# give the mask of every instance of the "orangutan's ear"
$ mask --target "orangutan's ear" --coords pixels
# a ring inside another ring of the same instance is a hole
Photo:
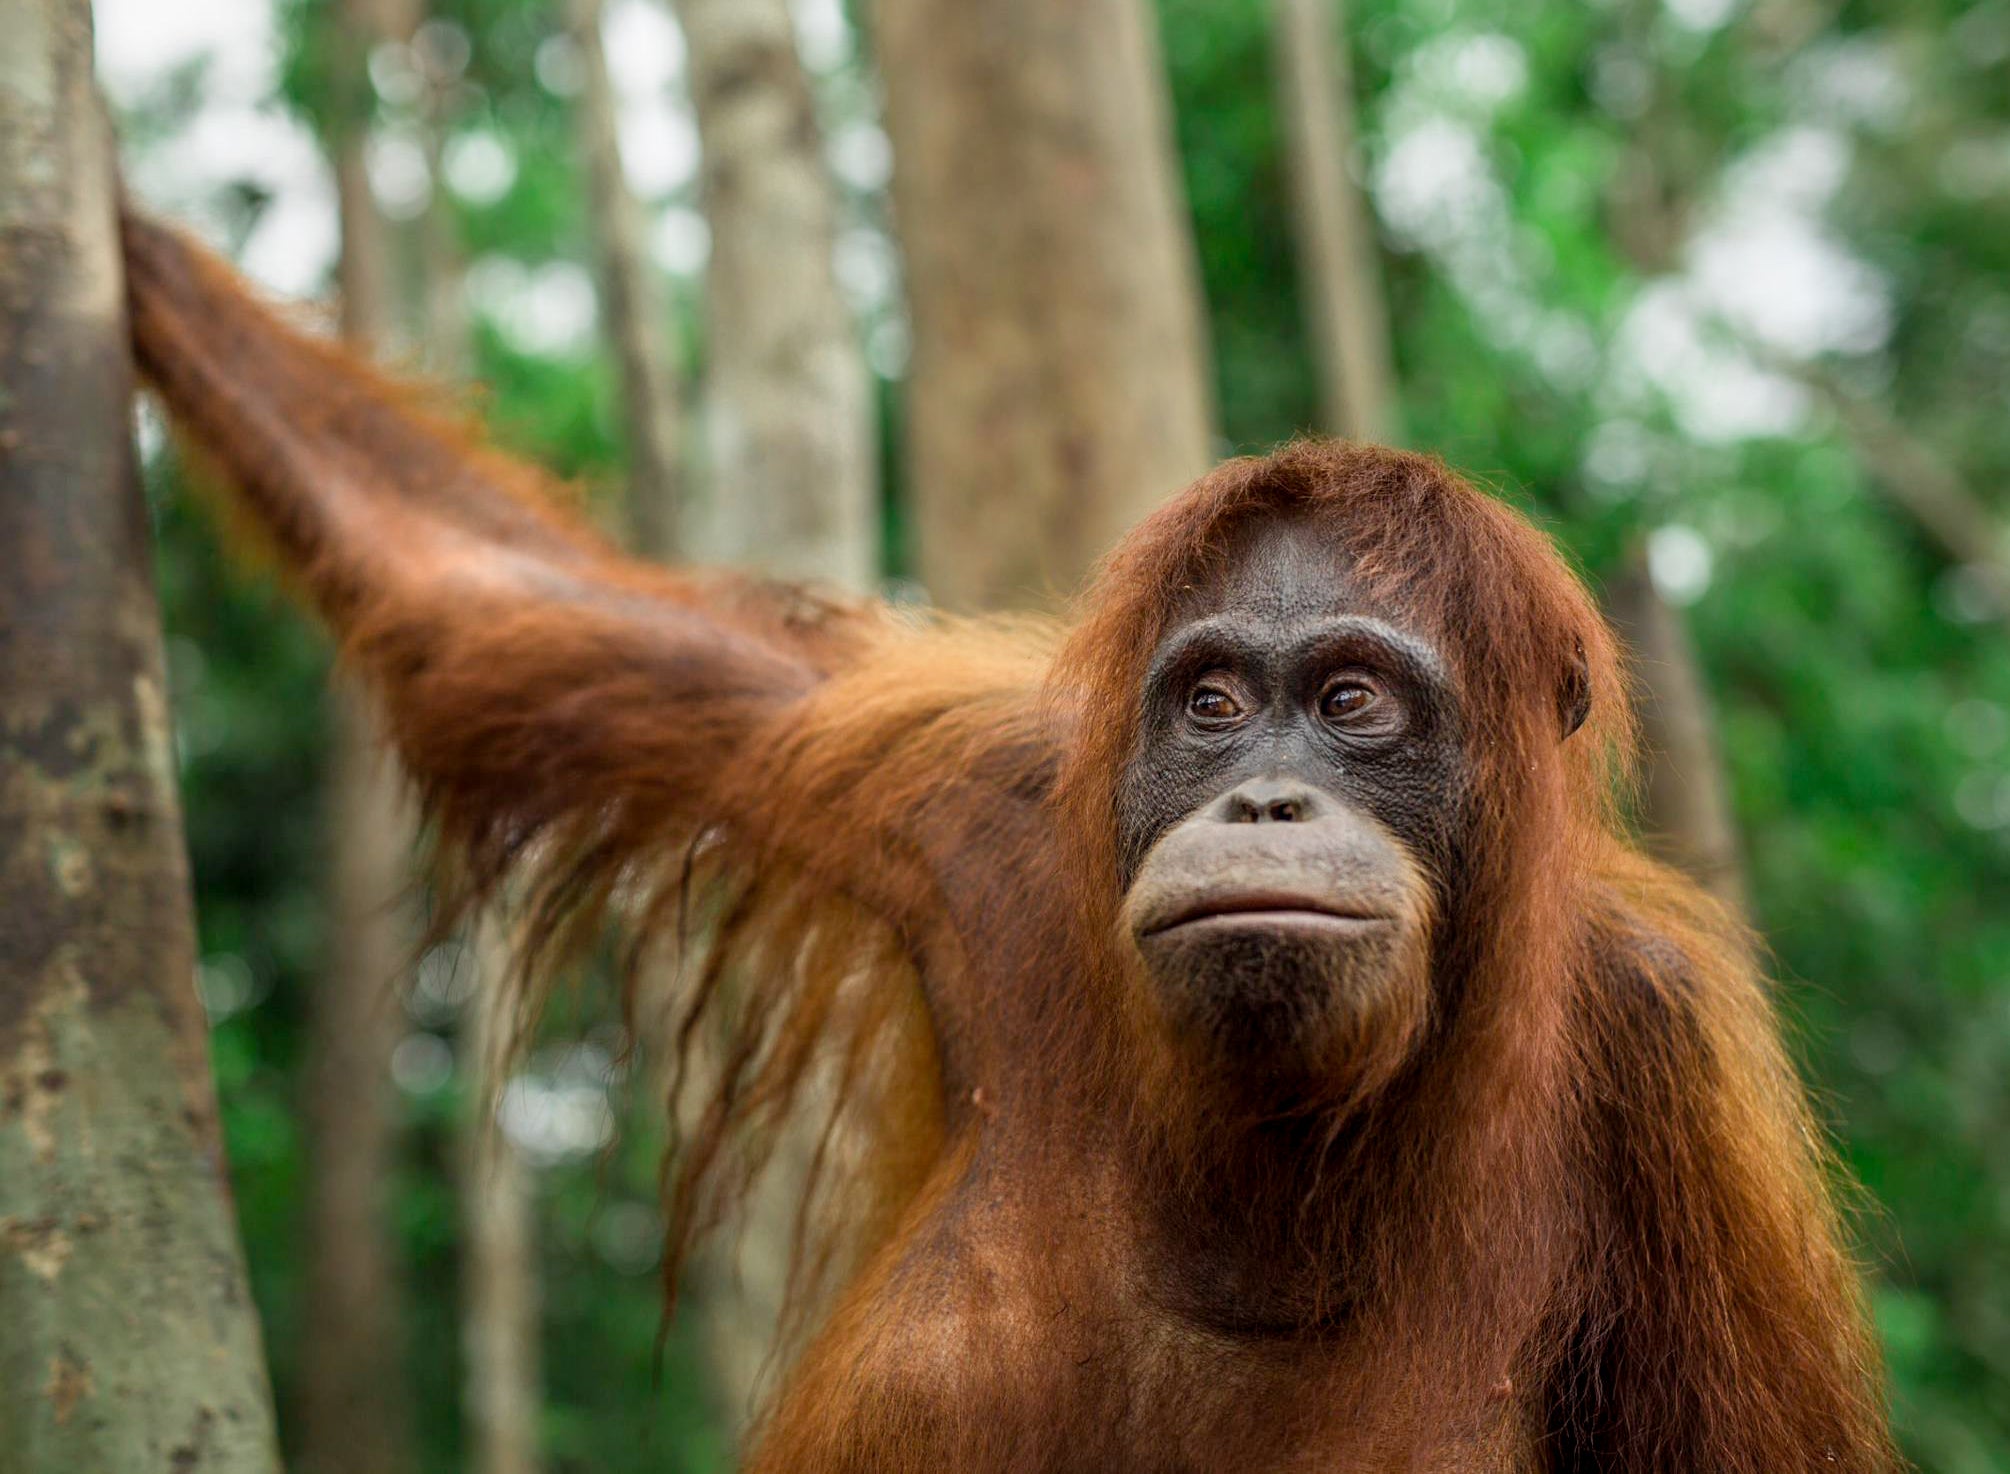
[[[1562,738],[1567,739],[1581,727],[1588,717],[1592,701],[1592,692],[1587,660],[1582,640],[1574,642],[1573,656],[1567,664],[1559,689],[1558,704]]]

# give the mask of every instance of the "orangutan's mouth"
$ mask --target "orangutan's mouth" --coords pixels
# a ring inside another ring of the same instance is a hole
[[[1355,933],[1394,923],[1393,916],[1351,908],[1343,902],[1295,891],[1253,891],[1240,893],[1197,896],[1140,928],[1140,937],[1155,937],[1178,929],[1197,928],[1228,930],[1246,927]]]

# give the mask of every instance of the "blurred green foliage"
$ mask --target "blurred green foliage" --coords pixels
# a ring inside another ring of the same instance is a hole
[[[2006,0],[1603,0],[1581,5],[1355,0],[1349,25],[1367,161],[1390,246],[1385,263],[1410,436],[1534,509],[1596,578],[1638,539],[1666,553],[1714,693],[1755,899],[1808,1074],[1870,1198],[1860,1222],[1905,1445],[1925,1470],[2010,1471],[2010,878],[2010,649],[1967,578],[1896,509],[1826,402],[1750,370],[1749,336],[1885,412],[2010,525],[2010,50]],[[324,651],[275,590],[234,570],[156,458],[162,572],[216,1059],[240,1212],[282,1400],[297,1362],[303,1177],[297,1105],[304,991],[320,956]],[[1309,425],[1316,399],[1301,318],[1262,0],[1157,0],[1216,348],[1225,449],[1261,449]],[[724,1446],[688,1333],[677,1330],[655,1377],[654,1133],[643,1120],[607,1155],[557,1160],[539,1173],[550,1444],[558,1469],[719,1468]],[[563,99],[536,81],[556,8],[523,0],[455,0],[435,8],[473,43],[456,127],[491,130],[517,166],[505,192],[454,209],[471,257],[588,263],[587,218]],[[405,1347],[429,1469],[458,1466],[450,1128],[467,1083],[457,1074],[409,1091],[396,1214],[413,1315]],[[618,478],[615,384],[602,357],[530,352],[478,316],[482,405],[501,440],[604,489]],[[1820,260],[1709,253],[1774,204],[1839,250],[1845,289],[1805,323],[1779,313]],[[292,0],[287,94],[311,118],[328,97],[319,6]],[[821,79],[832,127],[868,121],[873,92],[854,60]],[[201,77],[183,76],[134,114],[129,139],[166,131],[201,98]],[[667,334],[700,355],[692,283],[679,280]],[[451,1035],[452,1018],[419,1012],[413,1032]],[[885,204],[864,190],[852,214],[870,227]]]

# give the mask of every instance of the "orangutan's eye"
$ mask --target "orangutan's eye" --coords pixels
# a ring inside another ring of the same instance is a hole
[[[1337,678],[1330,682],[1322,692],[1318,704],[1319,713],[1324,720],[1337,725],[1350,724],[1376,707],[1382,700],[1381,693],[1373,683],[1359,676],[1351,675]]]
[[[1243,708],[1226,686],[1218,680],[1208,679],[1197,684],[1188,697],[1187,710],[1190,717],[1202,724],[1218,725],[1234,721],[1243,714]]]

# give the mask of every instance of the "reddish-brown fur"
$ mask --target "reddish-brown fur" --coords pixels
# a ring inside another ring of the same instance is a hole
[[[839,1102],[824,1186],[806,1217],[803,1302],[821,1311],[753,1456],[761,1470],[1598,1469],[1744,1474],[1893,1468],[1874,1356],[1826,1179],[1829,1171],[1743,932],[1693,886],[1638,856],[1613,811],[1630,749],[1620,664],[1608,628],[1542,535],[1426,457],[1317,443],[1223,466],[1139,527],[1100,571],[1077,627],[914,620],[773,585],[663,573],[623,559],[549,498],[537,478],[415,407],[415,397],[277,320],[217,262],[151,223],[126,222],[133,319],[141,364],[384,700],[391,731],[436,820],[461,899],[520,893],[533,919],[522,1003],[612,915],[632,938],[630,978],[678,965],[692,935],[709,943],[658,1023],[630,989],[637,1030],[680,1051],[696,1028],[721,1029],[728,1061],[679,1163],[671,1263],[742,1195],[779,1123],[802,1098]],[[1304,1115],[1251,1121],[1172,1056],[1138,1008],[1143,980],[1119,925],[1112,791],[1134,740],[1141,670],[1183,593],[1217,569],[1238,526],[1287,511],[1314,517],[1357,577],[1447,652],[1464,706],[1478,812],[1427,1015],[1381,1042],[1377,1091],[1334,1090]],[[1575,669],[1589,673],[1588,728],[1559,743],[1556,692]]]

